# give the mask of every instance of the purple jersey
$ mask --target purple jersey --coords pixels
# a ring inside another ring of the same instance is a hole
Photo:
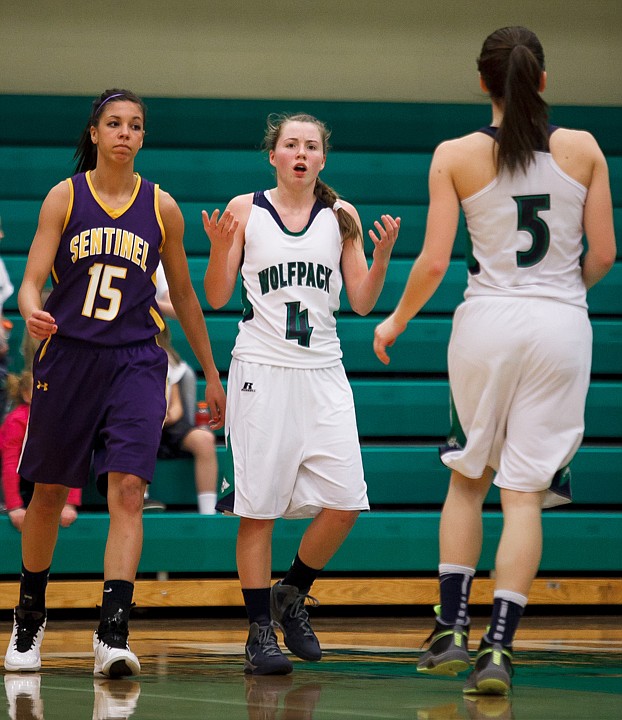
[[[157,334],[164,327],[155,300],[155,274],[160,259],[159,250],[164,238],[164,230],[158,206],[159,186],[137,176],[136,188],[129,202],[120,209],[110,208],[97,196],[87,171],[68,179],[71,195],[67,217],[52,270],[53,290],[44,308],[55,318],[59,335],[100,345],[113,346],[143,341]]]

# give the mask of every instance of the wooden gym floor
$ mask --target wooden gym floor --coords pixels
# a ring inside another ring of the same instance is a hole
[[[134,680],[109,681],[92,677],[92,643],[93,621],[56,619],[52,611],[42,649],[43,668],[39,674],[4,674],[4,716],[13,720],[117,720],[121,718],[183,720],[203,718],[229,720],[454,720],[460,718],[494,718],[498,720],[619,720],[622,716],[622,624],[619,615],[582,617],[568,616],[538,617],[529,613],[523,620],[515,645],[514,691],[509,698],[462,699],[463,678],[438,678],[416,674],[415,664],[432,623],[428,618],[316,617],[313,622],[325,654],[320,663],[306,663],[296,659],[292,676],[253,678],[242,673],[242,657],[247,622],[240,618],[145,618],[132,620],[130,641],[142,664],[142,675]],[[475,649],[486,624],[484,617],[473,619],[470,648]],[[6,647],[12,626],[9,619],[0,623],[0,653]]]

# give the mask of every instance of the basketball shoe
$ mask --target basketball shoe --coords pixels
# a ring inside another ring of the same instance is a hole
[[[272,587],[270,596],[271,614],[272,621],[280,627],[283,633],[286,647],[299,658],[309,661],[317,661],[321,659],[322,653],[319,642],[309,622],[309,615],[304,603],[308,598],[314,608],[320,604],[316,599],[305,593],[300,592],[296,586],[284,585],[279,581]]]
[[[483,637],[481,641],[473,670],[467,679],[463,691],[466,695],[507,695],[511,689],[511,678],[513,674],[512,659],[512,648],[503,646],[499,643],[491,643]]]
[[[128,619],[129,611],[121,608],[112,617],[101,621],[93,637],[93,644],[95,660],[94,667],[94,674],[115,678],[126,676],[139,675],[141,667],[137,657],[129,648],[128,639],[129,634],[128,625]]]
[[[41,667],[40,647],[43,639],[46,622],[46,613],[26,610],[19,607],[14,608],[14,625],[4,663],[5,669],[9,671],[38,671]]]
[[[256,622],[250,625],[249,633],[245,648],[245,661],[244,670],[245,674],[264,675],[285,675],[291,673],[293,669],[292,663],[283,653],[278,645],[276,636],[272,624],[259,626]]]
[[[430,643],[428,649],[421,657],[417,665],[417,670],[422,673],[440,675],[454,676],[470,667],[470,660],[468,652],[468,645],[469,625],[447,625],[439,621],[440,606],[436,606],[435,610],[437,617],[434,629],[428,638],[424,641],[424,645]]]
[[[41,678],[39,674],[30,672],[5,675],[4,680],[5,691],[7,698],[9,716],[10,720],[20,720],[24,718],[35,720],[44,720],[43,703],[40,697],[40,688]]]
[[[94,678],[94,697],[93,720],[126,720],[132,716],[136,709],[141,690],[140,683],[132,680],[111,680],[107,678]]]

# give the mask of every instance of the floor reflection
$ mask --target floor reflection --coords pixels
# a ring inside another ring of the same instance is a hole
[[[91,627],[81,628],[69,623],[66,632],[57,625],[44,639],[41,673],[6,673],[4,679],[6,716],[12,720],[204,720],[471,720],[475,719],[518,720],[619,720],[622,716],[622,638],[617,630],[601,637],[579,637],[575,626],[572,637],[548,639],[542,632],[526,636],[516,658],[514,690],[510,697],[462,697],[464,674],[456,678],[425,677],[415,673],[419,645],[408,638],[401,643],[390,632],[371,643],[369,634],[341,636],[336,632],[325,633],[324,656],[320,663],[306,663],[293,658],[295,669],[290,676],[249,676],[243,674],[244,623],[212,632],[190,631],[187,625],[162,628],[152,622],[134,627],[131,641],[144,669],[140,678],[114,680],[92,677],[92,653],[87,650]]]

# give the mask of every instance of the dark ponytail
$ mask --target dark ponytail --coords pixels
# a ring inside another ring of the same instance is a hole
[[[315,117],[305,113],[296,114],[270,114],[267,119],[267,124],[262,147],[266,152],[275,149],[283,127],[288,122],[297,122],[310,123],[316,126],[320,132],[324,154],[327,155],[329,148],[330,131],[324,123]],[[359,241],[362,246],[363,240],[360,229],[353,216],[340,206],[336,211],[342,241],[349,240],[353,242]],[[314,193],[317,198],[327,206],[332,208],[339,197],[335,190],[326,184],[318,177],[315,184]]]
[[[141,109],[143,116],[143,125],[146,121],[146,105],[139,97],[129,90],[117,89],[111,89],[105,91],[92,102],[90,115],[85,128],[80,137],[74,156],[76,163],[76,173],[80,173],[95,169],[97,160],[97,147],[91,142],[90,128],[97,126],[102,110],[111,103],[118,101],[128,101],[136,103]]]
[[[527,28],[517,26],[498,29],[485,40],[478,62],[478,68],[493,100],[501,104],[503,109],[503,119],[497,134],[498,148],[496,162],[499,173],[506,169],[511,173],[520,170],[525,171],[532,160],[535,152],[548,150],[548,106],[540,94],[541,77],[544,70],[544,53],[537,36]]]

